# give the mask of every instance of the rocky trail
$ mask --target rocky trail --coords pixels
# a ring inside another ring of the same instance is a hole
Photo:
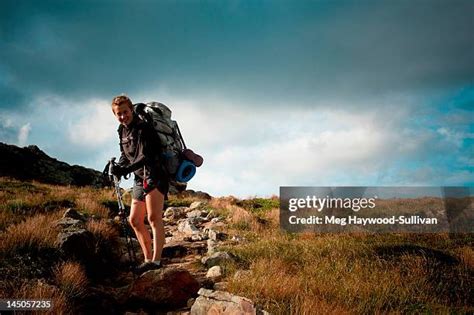
[[[170,207],[165,210],[164,215],[166,242],[162,253],[163,268],[136,275],[129,270],[130,261],[126,245],[126,239],[122,234],[116,247],[109,249],[108,256],[119,260],[114,265],[110,265],[110,258],[100,257],[94,250],[94,240],[92,234],[85,227],[86,222],[91,219],[73,209],[68,209],[56,224],[62,228],[58,238],[62,254],[74,258],[84,263],[90,274],[95,275],[98,280],[90,284],[87,295],[77,302],[79,313],[86,314],[96,313],[129,314],[268,314],[247,298],[234,295],[226,291],[226,282],[222,281],[225,265],[236,258],[226,252],[216,250],[219,246],[237,244],[241,241],[238,237],[230,237],[222,231],[226,224],[221,218],[213,216],[212,210],[206,210],[206,201],[195,201],[188,207]],[[133,237],[133,241],[138,263],[143,261],[137,240]],[[110,225],[119,224],[119,218],[109,219]]]

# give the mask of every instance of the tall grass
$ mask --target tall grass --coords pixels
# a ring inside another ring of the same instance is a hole
[[[82,297],[86,294],[86,292],[88,281],[83,267],[79,263],[75,262],[62,262],[57,265],[54,269],[54,277],[55,283],[59,289],[63,292],[67,299],[74,299]]]
[[[51,248],[55,247],[55,243],[58,232],[54,224],[54,222],[61,217],[62,213],[58,212],[52,212],[54,213],[41,214],[31,217],[27,217],[23,222],[16,224],[10,225],[5,232],[0,234],[0,253],[3,255],[8,255],[20,251],[27,252],[40,250],[44,248]]]
[[[238,264],[240,268],[249,268],[252,273],[245,277],[231,278],[229,286],[232,291],[255,300],[265,306],[269,312],[279,314],[300,314],[310,301],[350,312],[363,313],[386,312],[412,312],[465,311],[472,308],[470,297],[472,293],[472,270],[464,264],[449,265],[421,252],[416,254],[408,253],[402,254],[398,257],[382,257],[376,250],[393,244],[389,238],[385,239],[383,235],[372,236],[376,239],[346,235],[320,235],[312,238],[286,235],[282,233],[271,238],[266,238],[237,247],[227,248],[240,259]]]
[[[238,203],[220,201],[219,205],[229,210],[227,217],[229,233],[243,235],[246,241],[237,246],[231,245],[220,247],[231,252],[237,257],[235,262],[225,267],[229,290],[233,293],[251,298],[270,312],[276,314],[297,314],[388,313],[427,313],[474,312],[473,293],[473,235],[427,234],[372,234],[364,233],[342,234],[315,234],[311,233],[291,234],[279,230],[277,209],[270,207],[265,211],[255,211],[236,206]],[[431,207],[439,205],[439,200],[428,198],[422,200],[411,200],[410,204],[419,207],[422,202]],[[385,203],[386,208],[401,208],[403,201],[397,200],[394,204]],[[247,269],[251,271],[238,277],[232,277],[237,269]]]

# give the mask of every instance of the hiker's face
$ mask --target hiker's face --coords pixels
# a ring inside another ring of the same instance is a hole
[[[123,103],[118,106],[113,106],[113,111],[116,117],[121,124],[126,125],[130,124],[132,120],[133,116],[132,110],[131,109],[128,105]]]

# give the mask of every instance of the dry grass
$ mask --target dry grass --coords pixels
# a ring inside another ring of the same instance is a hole
[[[236,280],[231,281],[230,286],[232,291],[245,292],[247,297],[258,302],[265,310],[269,311],[273,314],[313,314],[316,312],[319,314],[343,314],[350,313],[348,309],[341,307],[335,303],[330,303],[321,296],[312,294],[308,294],[308,280],[301,276],[293,272],[294,267],[290,266],[285,261],[278,259],[262,259],[254,262],[250,267],[251,273]],[[252,290],[247,289],[252,286]]]
[[[118,238],[118,232],[102,218],[107,217],[109,213],[108,204],[116,205],[116,200],[110,189],[97,189],[86,187],[80,188],[74,187],[49,185],[32,182],[23,182],[10,179],[0,178],[0,258],[0,269],[3,276],[0,282],[0,296],[4,297],[52,299],[54,306],[47,314],[67,314],[73,312],[74,301],[83,297],[86,292],[88,280],[83,267],[79,263],[70,261],[59,262],[60,258],[56,242],[59,230],[55,225],[56,221],[60,219],[67,208],[72,207],[93,217],[87,224],[87,228],[92,232],[97,242],[96,247],[98,253],[104,256]]]
[[[223,247],[238,256],[237,262],[226,268],[230,292],[251,298],[272,314],[299,314],[387,313],[426,312],[445,313],[474,311],[474,306],[471,299],[473,287],[473,264],[472,235],[428,234],[373,234],[363,233],[341,234],[318,234],[312,233],[288,234],[279,230],[279,209],[270,209],[264,213],[253,213],[228,204],[228,221],[248,223],[230,225],[229,232],[243,235],[247,241],[238,246]],[[232,272],[239,269],[250,269],[251,273],[244,277],[234,278]],[[424,202],[433,205],[437,200],[412,201],[415,207]],[[397,202],[393,207],[401,206]]]
[[[72,310],[71,309],[71,304],[68,302],[66,294],[58,288],[38,280],[39,281],[26,281],[20,284],[19,285],[16,294],[14,298],[22,299],[35,300],[52,300],[52,308],[44,311],[38,311],[32,313],[43,314],[70,314]]]
[[[466,268],[473,270],[474,270],[474,251],[472,247],[473,246],[465,246],[458,249],[457,253],[459,258]]]
[[[213,198],[213,199],[209,201],[209,205],[214,208],[218,209],[220,208],[225,209],[229,207],[230,206],[235,205],[238,200],[237,198],[230,196],[231,197],[227,197]]]
[[[75,262],[63,262],[58,264],[54,269],[55,284],[63,293],[68,299],[72,299],[79,298],[85,295],[88,282],[85,272],[83,268],[79,263]]]
[[[470,272],[461,266],[445,266],[431,257],[421,255],[403,254],[396,259],[388,257],[381,257],[374,251],[378,246],[387,245],[383,236],[378,236],[376,240],[372,240],[350,236],[335,235],[319,236],[319,238],[297,237],[293,238],[283,235],[266,238],[232,250],[242,260],[241,267],[250,267],[251,274],[243,278],[230,278],[230,290],[237,294],[249,297],[264,306],[266,310],[276,314],[298,314],[308,312],[308,305],[313,304],[324,313],[330,313],[330,309],[355,313],[430,311],[472,310],[468,291],[473,289],[467,284],[461,286],[458,280],[470,281]]]
[[[23,222],[9,226],[4,233],[0,234],[0,252],[4,255],[20,250],[36,250],[44,248],[54,248],[58,232],[53,223],[62,216],[62,212],[53,212],[55,213],[42,214],[28,218]]]
[[[103,201],[116,201],[115,197],[112,190],[108,189],[102,189],[100,190],[87,187],[83,187],[77,189],[75,196],[78,210],[100,218],[105,218],[108,216],[109,210],[108,208],[104,206]]]
[[[108,223],[106,220],[102,219],[103,220],[92,220],[87,222],[87,228],[94,236],[96,242],[95,246],[96,254],[101,257],[113,260],[118,258],[114,256],[114,248],[118,248],[120,245],[118,241],[119,239],[119,234],[118,230]]]
[[[109,241],[118,238],[119,234],[118,231],[105,220],[90,220],[92,221],[88,221],[86,226],[89,231],[92,232],[96,240],[101,241]]]
[[[68,208],[76,208],[77,210],[99,218],[106,218],[111,210],[105,205],[109,204],[116,205],[116,199],[111,189],[97,189],[89,187],[58,186],[32,182],[23,182],[7,178],[0,178],[0,231],[5,230],[8,226],[23,222],[25,218],[34,216],[40,214],[66,210]]]

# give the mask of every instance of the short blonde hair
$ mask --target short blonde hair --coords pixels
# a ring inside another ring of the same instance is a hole
[[[131,109],[133,108],[133,104],[128,96],[124,94],[121,94],[121,95],[114,97],[112,101],[112,111],[114,106],[119,106],[124,103],[128,105]]]

